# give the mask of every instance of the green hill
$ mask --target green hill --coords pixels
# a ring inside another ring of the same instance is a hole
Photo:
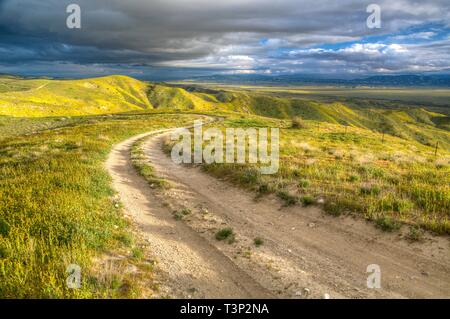
[[[272,93],[267,88],[263,90],[240,88],[207,88],[195,85],[181,86],[165,84],[146,83],[126,76],[110,76],[100,78],[76,80],[23,79],[10,77],[0,78],[0,114],[19,117],[70,116],[128,112],[133,111],[160,110],[194,111],[199,112],[233,112],[256,115],[280,119],[291,119],[298,116],[303,119],[355,127],[376,131],[406,139],[414,140],[426,145],[434,145],[438,142],[441,148],[450,149],[450,118],[446,115],[430,111],[424,108],[409,105],[405,103],[364,99],[359,99],[355,102],[329,99],[325,100],[318,98],[280,95],[276,87]]]
[[[360,128],[387,134],[409,140],[414,140],[426,145],[433,146],[438,142],[441,148],[450,149],[450,132],[449,128],[450,118],[443,114],[432,112],[420,107],[404,104],[384,102],[360,99],[357,104],[342,102],[330,102],[312,98],[285,97],[254,90],[250,91],[243,89],[215,89],[193,86],[177,87],[170,85],[150,85],[149,96],[149,101],[155,108],[184,110],[232,112],[264,116],[279,119],[290,119],[294,117],[300,117],[305,120],[330,123]]]
[[[147,91],[147,84],[129,77],[121,76],[108,76],[108,77],[78,80],[54,80],[32,79],[34,80],[4,78],[0,78],[0,115],[20,116],[25,117],[58,116],[91,115],[93,114],[114,113],[146,109],[151,108],[146,95]]]

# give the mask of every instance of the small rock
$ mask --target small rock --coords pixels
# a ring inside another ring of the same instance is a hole
[[[318,204],[324,204],[324,202],[325,202],[323,198],[319,198],[317,201]]]
[[[117,203],[115,204],[114,205],[115,208],[119,208],[119,204]]]
[[[323,299],[330,299],[330,295],[327,293],[326,292],[323,296]]]
[[[316,226],[316,224],[314,223],[310,223],[309,222],[308,227],[312,228]]]
[[[429,276],[429,273],[425,271],[423,271],[420,273],[424,276]]]
[[[290,249],[286,250],[290,253],[292,253],[292,250]]]
[[[300,291],[296,291],[295,294],[295,296],[302,296],[302,292]]]

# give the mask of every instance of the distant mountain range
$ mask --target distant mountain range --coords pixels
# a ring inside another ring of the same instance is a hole
[[[235,75],[215,74],[216,75],[199,76],[187,78],[177,77],[170,80],[143,77],[138,79],[152,82],[179,81],[197,82],[198,83],[210,82],[228,84],[265,85],[327,85],[350,86],[360,86],[413,87],[433,87],[450,88],[450,74],[429,74],[415,75],[411,74],[399,75],[380,75],[357,78],[331,78],[325,75],[310,75],[300,74],[278,75],[246,74]],[[50,77],[20,76],[16,75],[0,73],[0,78],[33,79],[53,79]],[[70,78],[57,78],[60,79],[72,79]]]
[[[213,82],[231,84],[256,84],[279,85],[328,85],[359,86],[379,86],[420,87],[450,87],[450,74],[436,75],[380,75],[354,79],[335,79],[304,75],[267,75],[248,74],[244,75],[219,75],[203,76],[187,79],[187,81],[200,82]]]

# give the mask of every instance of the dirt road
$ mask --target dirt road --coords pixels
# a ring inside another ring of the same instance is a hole
[[[135,141],[143,136],[134,137],[116,146],[108,159],[107,166],[126,211],[140,227],[159,263],[169,294],[174,297],[245,298],[261,297],[302,298],[411,298],[450,297],[450,250],[449,239],[440,237],[429,238],[423,243],[409,243],[395,234],[384,233],[364,221],[347,217],[332,217],[324,214],[319,208],[285,207],[275,198],[269,197],[255,201],[255,195],[204,174],[197,168],[174,164],[161,150],[161,142],[167,132],[160,132],[145,143],[144,148],[157,174],[171,182],[172,187],[164,191],[153,190],[133,169],[130,159],[130,148]],[[377,264],[381,271],[381,289],[371,289],[367,288],[367,266]],[[236,235],[235,242],[217,241],[214,236],[216,230],[230,226]],[[174,218],[173,213],[187,207],[191,212],[181,221]],[[263,240],[263,244],[257,248],[253,241],[258,237]]]
[[[130,149],[134,142],[149,134],[143,134],[127,140],[115,146],[107,161],[106,166],[113,179],[113,185],[118,194],[127,214],[133,218],[150,244],[152,251],[158,260],[164,283],[162,288],[169,296],[183,298],[193,297],[204,298],[221,298],[225,297],[238,298],[267,298],[272,297],[271,293],[260,285],[250,276],[230,260],[215,247],[206,241],[198,234],[186,225],[175,220],[171,213],[143,178],[137,174],[132,165],[130,158]]]

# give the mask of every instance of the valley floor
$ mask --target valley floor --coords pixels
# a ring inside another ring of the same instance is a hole
[[[198,168],[175,165],[161,150],[165,132],[159,132],[144,143],[143,148],[156,174],[170,182],[171,188],[164,190],[153,189],[134,169],[130,157],[131,147],[142,135],[127,140],[115,146],[107,162],[107,168],[113,179],[113,186],[118,192],[126,214],[132,217],[141,230],[159,264],[162,296],[196,298],[243,298],[266,297],[299,298],[322,298],[328,295],[332,298],[413,298],[450,297],[450,247],[448,237],[427,237],[424,242],[410,243],[395,234],[382,232],[365,221],[347,216],[333,217],[325,214],[317,207],[284,207],[274,195],[256,200],[254,194],[234,187],[227,183],[205,174]],[[381,270],[381,289],[367,289],[368,266],[373,264],[379,265]],[[218,241],[213,234],[226,227],[233,229],[234,239],[229,241]],[[186,212],[179,219],[174,212]],[[257,237],[260,245],[255,245]]]

